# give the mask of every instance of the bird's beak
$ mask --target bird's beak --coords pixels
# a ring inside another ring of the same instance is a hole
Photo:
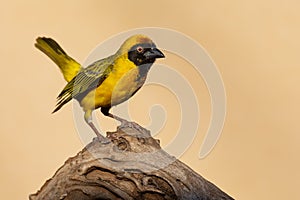
[[[147,60],[152,59],[159,58],[163,58],[165,57],[163,53],[158,49],[157,48],[153,48],[149,50],[150,51],[145,52],[144,56],[145,56]]]

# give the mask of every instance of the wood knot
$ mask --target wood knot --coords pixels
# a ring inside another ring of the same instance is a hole
[[[120,137],[118,138],[113,141],[115,144],[116,150],[121,151],[130,151],[131,147],[130,149],[130,145],[128,141],[123,137]]]
[[[150,177],[144,177],[142,180],[143,185],[146,186],[152,186],[156,188],[158,188],[158,185],[154,179]]]
[[[138,140],[141,144],[145,144],[146,142],[145,138],[141,138],[139,137],[137,138]]]

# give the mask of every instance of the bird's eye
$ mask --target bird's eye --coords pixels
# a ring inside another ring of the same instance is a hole
[[[139,46],[136,48],[137,52],[142,53],[144,49],[142,46]]]

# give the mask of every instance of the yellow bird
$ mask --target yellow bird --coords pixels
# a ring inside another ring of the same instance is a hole
[[[101,142],[107,142],[106,138],[101,135],[92,122],[92,111],[101,107],[101,112],[105,115],[116,119],[122,122],[127,121],[114,115],[109,112],[110,108],[127,100],[137,92],[141,88],[145,81],[149,70],[157,58],[165,58],[164,54],[159,50],[151,39],[144,35],[133,35],[124,42],[116,53],[106,58],[97,61],[84,68],[64,51],[53,39],[39,36],[36,40],[35,46],[44,53],[58,65],[65,79],[68,83],[57,97],[57,104],[53,113],[57,111],[73,98],[77,100],[85,113],[84,118],[87,123],[94,131]]]

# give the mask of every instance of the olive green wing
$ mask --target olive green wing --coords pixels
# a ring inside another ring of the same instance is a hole
[[[53,113],[57,111],[64,105],[69,102],[73,97],[79,101],[80,101],[92,90],[96,88],[105,80],[108,75],[112,70],[113,66],[113,61],[112,57],[110,57],[97,61],[86,68],[82,70],[69,82],[58,96],[57,98],[57,102],[56,107]]]

